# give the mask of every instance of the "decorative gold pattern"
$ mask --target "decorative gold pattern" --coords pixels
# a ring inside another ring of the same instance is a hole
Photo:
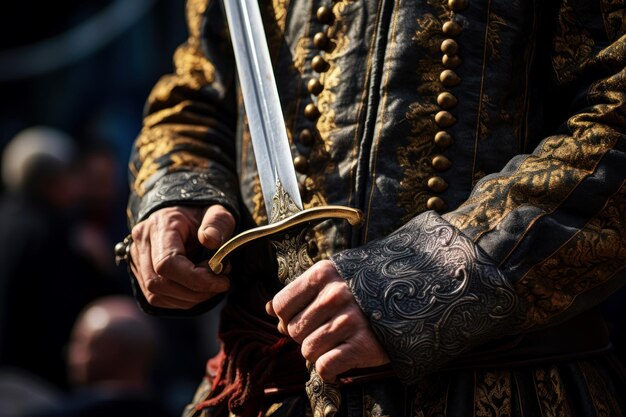
[[[602,14],[607,35],[610,41],[614,41],[621,36],[626,33],[626,9],[624,0],[601,0],[600,4],[602,8]]]
[[[566,417],[571,416],[571,411],[567,402],[564,386],[557,368],[553,366],[548,368],[539,368],[534,370],[534,381],[542,417]]]
[[[404,169],[398,197],[398,204],[406,213],[402,220],[407,221],[427,209],[427,202],[432,195],[426,190],[426,183],[435,173],[431,163],[431,158],[437,148],[433,139],[439,128],[434,121],[434,116],[440,109],[437,103],[437,97],[444,90],[439,80],[440,74],[444,68],[440,62],[441,44],[444,38],[441,28],[444,21],[449,19],[449,13],[441,1],[429,0],[428,4],[433,8],[433,13],[425,13],[418,18],[418,29],[413,38],[419,48],[424,51],[424,57],[417,64],[416,76],[418,83],[417,91],[422,99],[410,105],[406,114],[406,118],[411,127],[411,134],[408,138],[408,145],[397,149],[398,164]]]
[[[499,51],[501,47],[502,42],[500,34],[501,29],[507,27],[507,23],[505,19],[493,12],[490,12],[487,27],[487,35],[486,39],[487,53],[487,59],[491,60],[495,60],[499,58],[500,53]]]
[[[493,371],[477,371],[474,402],[474,416],[479,417],[508,417],[512,416],[511,401],[512,394],[511,389],[511,372],[507,369],[501,369]]]
[[[387,414],[385,414],[380,404],[376,402],[376,400],[371,396],[366,394],[364,397],[363,412],[364,417],[391,417]]]
[[[329,51],[324,54],[324,58],[328,65],[328,70],[320,74],[320,80],[325,89],[317,97],[317,107],[321,114],[315,123],[320,140],[312,147],[309,157],[312,167],[321,167],[312,170],[305,183],[308,198],[304,203],[306,208],[327,204],[324,187],[325,180],[337,169],[336,163],[331,160],[331,155],[333,147],[333,140],[332,136],[337,127],[335,120],[336,115],[334,107],[336,99],[335,89],[341,85],[341,76],[343,71],[338,62],[340,57],[344,54],[348,46],[348,27],[343,16],[345,8],[352,4],[353,0],[336,1],[332,7],[334,18],[333,22],[329,27],[327,33],[332,46]]]
[[[613,148],[619,137],[613,132],[602,126],[595,126],[579,117],[569,121],[575,136],[554,136],[547,139],[536,153],[525,159],[514,173],[490,177],[477,184],[471,197],[453,214],[444,216],[450,223],[462,230],[476,241],[485,233],[495,228],[499,222],[522,204],[536,207],[546,212],[551,212],[565,200],[575,186],[594,170],[599,160],[609,149]],[[611,112],[614,105],[604,109],[604,113]]]
[[[276,190],[272,200],[272,208],[271,212],[270,223],[276,223],[300,211],[293,199],[283,187],[279,179],[276,183]]]
[[[341,397],[338,385],[323,381],[313,366],[310,370],[311,374],[310,380],[306,383],[306,392],[311,402],[311,406],[313,413],[313,417],[333,417],[339,409],[341,402]]]
[[[610,395],[605,383],[594,367],[589,362],[581,361],[576,362],[586,381],[588,390],[596,412],[596,417],[618,417],[622,416],[621,410],[614,397]]]
[[[608,200],[603,209],[595,216],[577,233],[556,252],[534,267],[516,284],[516,292],[528,301],[526,321],[523,328],[527,328],[545,323],[558,314],[566,310],[578,296],[587,292],[607,281],[618,271],[626,266],[626,180],[618,192]]]
[[[593,50],[595,43],[592,36],[582,25],[578,20],[571,0],[564,0],[561,4],[557,29],[553,42],[554,44],[554,54],[552,58],[552,63],[554,68],[555,74],[561,83],[566,83],[573,80],[586,61],[590,60],[593,55]]]

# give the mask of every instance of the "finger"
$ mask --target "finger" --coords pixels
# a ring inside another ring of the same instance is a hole
[[[332,318],[348,314],[355,323],[358,321],[358,317],[354,317],[354,310],[346,308],[354,303],[352,294],[344,282],[329,282],[321,291],[311,303],[295,315],[287,324],[287,331],[289,336],[300,343],[312,332],[321,326]]]
[[[131,247],[131,256],[138,261],[136,266],[131,266],[136,277],[141,290],[148,303],[153,306],[163,308],[168,308],[187,309],[192,307],[206,299],[203,295],[189,290],[174,282],[169,282],[158,276],[152,266],[152,260],[150,255],[150,241],[142,243],[144,250],[139,250],[135,243]]]
[[[213,274],[207,266],[199,266],[190,261],[185,254],[185,244],[181,235],[178,230],[170,228],[153,228],[151,231],[151,242],[153,242],[151,250],[152,261],[154,264],[154,270],[158,276],[174,282],[194,292],[203,294],[205,299],[211,295],[227,291],[230,285],[228,280],[225,276]]]
[[[301,351],[304,358],[311,363],[315,363],[322,355],[348,340],[355,331],[354,320],[352,312],[348,310],[347,311],[328,321],[312,332],[302,341]]]
[[[335,382],[337,375],[348,371],[355,368],[357,366],[352,358],[356,355],[351,345],[343,343],[320,356],[315,363],[315,369],[323,380],[327,382]]]
[[[235,220],[233,216],[225,207],[216,204],[209,207],[204,215],[202,222],[198,231],[198,239],[202,245],[210,249],[217,249],[233,234],[235,227]]]
[[[279,317],[286,323],[290,322],[294,316],[305,308],[315,299],[319,292],[333,277],[333,270],[336,275],[334,267],[330,262],[331,270],[325,262],[319,262],[289,284],[274,296],[272,304],[275,313]]]

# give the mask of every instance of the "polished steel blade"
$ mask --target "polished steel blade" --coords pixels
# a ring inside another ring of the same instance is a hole
[[[277,184],[281,184],[298,208],[302,211],[302,204],[291,154],[268,47],[257,0],[224,0],[224,4],[236,61],[238,74],[248,121],[254,153],[260,177],[261,186],[268,215],[268,220],[272,218],[272,201],[276,193]]]

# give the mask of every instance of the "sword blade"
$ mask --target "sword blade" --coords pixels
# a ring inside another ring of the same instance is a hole
[[[268,219],[272,219],[272,200],[277,192],[277,184],[281,184],[298,208],[302,210],[302,204],[283,117],[266,38],[257,0],[224,0],[225,10],[230,32],[245,109],[247,116],[254,154],[260,178],[260,182],[268,215]]]

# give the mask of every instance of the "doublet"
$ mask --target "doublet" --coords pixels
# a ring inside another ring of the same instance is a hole
[[[260,0],[296,173],[305,207],[334,204],[360,208],[366,216],[364,227],[354,230],[340,221],[327,221],[312,229],[308,237],[311,257],[333,260],[389,355],[396,378],[345,387],[345,415],[397,416],[618,415],[626,410],[624,384],[608,349],[608,339],[594,308],[626,280],[626,2],[617,0],[379,0]],[[174,54],[175,71],[158,81],[148,100],[145,121],[131,157],[129,216],[131,227],[164,206],[222,204],[236,216],[241,230],[268,222],[256,166],[222,10],[218,1],[188,0],[189,39]],[[253,260],[240,272],[248,278],[269,275],[272,267]],[[292,397],[289,404],[272,408],[277,416],[292,410],[301,397]],[[250,286],[241,285],[228,302],[240,303]],[[242,258],[256,259],[252,248]]]

